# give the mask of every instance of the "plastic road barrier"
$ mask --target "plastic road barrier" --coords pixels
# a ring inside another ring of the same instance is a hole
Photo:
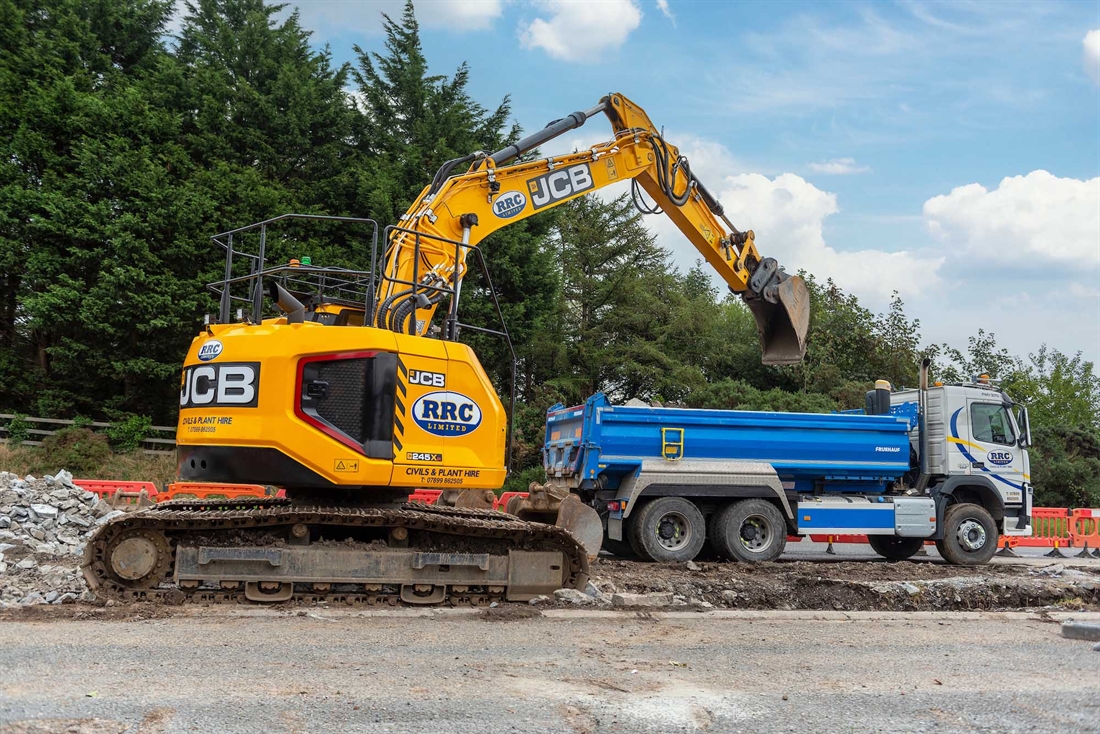
[[[418,489],[408,496],[408,502],[423,502],[427,504],[434,504],[442,494],[442,490]]]
[[[1018,545],[1024,547],[1070,547],[1071,543],[1069,513],[1067,508],[1034,507],[1032,511],[1032,524],[1033,528],[1031,537],[1018,537]]]
[[[261,485],[189,482],[176,482],[168,485],[166,491],[160,494],[159,500],[180,499],[235,499],[243,497],[263,497],[267,496],[266,488]]]
[[[103,500],[116,507],[123,507],[132,506],[137,507],[146,506],[166,498],[160,496],[153,482],[100,480],[73,479],[73,484],[96,494]]]

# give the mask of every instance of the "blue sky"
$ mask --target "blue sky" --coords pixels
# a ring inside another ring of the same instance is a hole
[[[637,101],[689,157],[701,179],[719,195],[737,227],[755,229],[759,248],[793,271],[804,267],[821,278],[831,277],[877,311],[884,307],[892,290],[900,291],[926,340],[961,345],[981,327],[1021,355],[1044,344],[1100,362],[1100,2],[800,3],[687,2],[683,0],[587,0],[583,2],[507,0],[437,1],[416,4],[431,71],[448,74],[464,60],[471,66],[471,93],[487,107],[510,93],[516,119],[528,132],[617,90]],[[341,60],[352,60],[352,44],[381,51],[379,12],[400,13],[401,0],[364,2],[313,0],[298,3],[304,25]],[[691,266],[695,253],[670,224],[655,216],[648,221],[681,267]],[[609,127],[596,117],[548,153],[607,139]]]

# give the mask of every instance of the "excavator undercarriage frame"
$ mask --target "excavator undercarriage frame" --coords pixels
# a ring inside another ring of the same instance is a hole
[[[363,507],[324,507],[297,505],[281,498],[215,502],[171,501],[111,520],[85,547],[84,575],[91,589],[101,597],[125,601],[280,602],[295,600],[320,600],[371,605],[424,604],[482,605],[497,601],[525,601],[563,587],[583,588],[588,580],[589,559],[583,547],[570,533],[556,526],[523,521],[502,512],[438,507],[413,502],[394,509]]]

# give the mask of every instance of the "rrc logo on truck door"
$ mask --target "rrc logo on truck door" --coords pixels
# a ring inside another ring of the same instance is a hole
[[[588,164],[581,164],[550,172],[527,181],[534,210],[540,209],[579,193],[594,188],[594,182]]]

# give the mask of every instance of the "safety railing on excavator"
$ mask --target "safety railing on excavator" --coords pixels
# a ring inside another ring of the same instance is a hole
[[[315,295],[319,302],[332,301],[353,304],[368,311],[375,284],[373,268],[369,271],[332,267],[316,267],[298,258],[296,264],[290,264],[290,258],[268,269],[267,264],[270,255],[269,236],[274,225],[290,225],[305,221],[314,227],[326,224],[365,227],[368,231],[369,245],[363,255],[376,253],[378,242],[378,224],[372,219],[290,213],[214,235],[211,239],[226,252],[224,279],[208,284],[207,288],[219,297],[218,323],[245,320],[261,323],[264,312],[264,278],[275,278],[290,292]],[[302,243],[310,243],[311,237],[287,237],[284,230],[277,230],[281,246],[290,240]],[[232,312],[234,303],[243,304],[235,318]],[[253,234],[256,246],[247,246]],[[355,236],[348,236],[348,244],[354,244]],[[309,249],[308,245],[299,244],[299,250]],[[355,247],[348,247],[349,252],[354,255]],[[325,245],[331,248],[331,240]]]

